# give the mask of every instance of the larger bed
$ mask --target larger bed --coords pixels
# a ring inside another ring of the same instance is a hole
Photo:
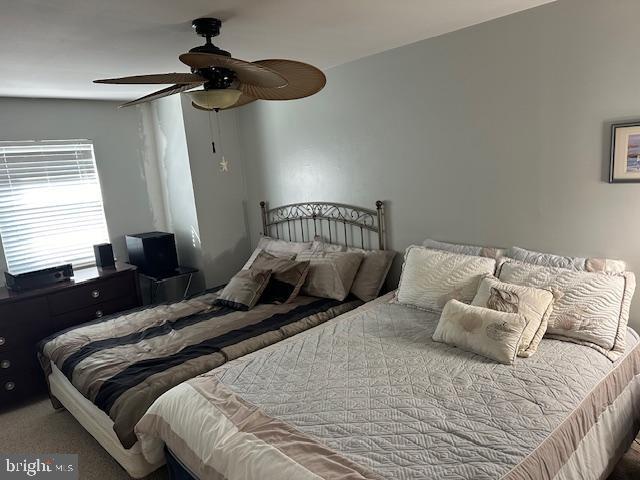
[[[143,477],[165,462],[162,448],[152,452],[148,448],[143,457],[133,427],[156,399],[172,387],[234,359],[294,335],[362,305],[362,301],[352,296],[339,300],[299,295],[289,302],[280,304],[259,304],[247,312],[213,304],[220,292],[211,292],[181,302],[155,306],[109,317],[56,334],[41,343],[40,354],[54,405],[65,407],[134,478]],[[337,225],[341,225],[343,243],[352,243],[356,231],[360,244],[371,243],[374,236],[378,247],[384,247],[384,219],[382,202],[378,202],[376,211],[335,204],[298,204],[269,210],[261,203],[265,232],[280,237],[287,230],[290,241],[293,236],[310,242],[310,236],[323,232],[320,222],[335,235]]]
[[[389,295],[282,342],[229,363],[172,389],[154,404],[136,428],[144,452],[156,451],[165,444],[189,477],[208,479],[419,479],[432,478],[481,479],[604,478],[637,433],[640,420],[640,347],[638,335],[629,328],[625,353],[614,363],[591,347],[544,338],[535,356],[507,366],[431,339],[440,316],[389,302]]]
[[[422,246],[408,246],[397,291],[277,344],[235,360],[180,385],[160,397],[135,427],[144,454],[165,448],[179,477],[217,480],[382,479],[604,479],[640,429],[640,337],[626,326],[636,278],[621,261],[547,254],[513,247],[508,250],[437,242],[427,238]]]

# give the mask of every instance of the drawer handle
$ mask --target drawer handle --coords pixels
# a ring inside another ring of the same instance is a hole
[[[95,312],[96,318],[100,318],[104,315],[102,310],[98,310]]]
[[[10,381],[11,382],[6,382],[4,385],[5,390],[10,391],[14,390],[15,388],[15,383]]]
[[[0,337],[0,346],[5,344],[5,339],[4,337]]]
[[[97,289],[96,289],[91,292],[91,296],[94,298],[98,298],[100,295],[100,291]]]
[[[1,361],[0,362],[0,368],[5,369],[6,369],[10,368],[11,364],[12,363],[8,360],[3,360]]]

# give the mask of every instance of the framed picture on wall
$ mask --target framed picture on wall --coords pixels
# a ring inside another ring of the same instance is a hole
[[[611,155],[610,162],[609,183],[640,183],[640,121],[629,123],[613,124],[611,131]]]

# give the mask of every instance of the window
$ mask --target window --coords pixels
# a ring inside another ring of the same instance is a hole
[[[70,262],[76,268],[95,264],[93,244],[108,242],[108,236],[99,181],[94,157],[92,141],[84,140],[60,141],[0,142],[0,234],[9,271],[13,273],[20,273]]]

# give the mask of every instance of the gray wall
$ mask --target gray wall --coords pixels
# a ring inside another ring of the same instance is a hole
[[[165,230],[174,233],[178,258],[181,265],[202,269],[202,257],[200,236],[186,135],[181,103],[179,96],[164,98],[139,107],[143,113],[145,137],[149,138],[151,164],[155,162],[165,216]],[[197,275],[191,291],[196,291],[204,286],[204,275]]]
[[[636,208],[640,203],[640,185],[610,185],[605,182],[608,144],[607,122],[640,118],[640,64],[637,60],[639,4],[637,0],[562,0],[548,5],[346,64],[330,70],[326,90],[311,98],[294,102],[261,102],[239,109],[246,161],[251,238],[255,242],[261,226],[255,205],[263,197],[274,204],[323,199],[371,206],[377,198],[388,200],[390,246],[398,250],[427,238],[501,246],[516,245],[564,254],[618,257],[627,260],[632,270],[640,273],[640,225]],[[634,301],[632,324],[640,330],[640,301]]]
[[[154,158],[157,165],[160,197],[165,208],[166,228],[175,233],[180,264],[198,268],[200,272],[192,286],[192,292],[204,286],[211,287],[226,283],[241,267],[248,257],[250,248],[245,211],[246,193],[237,115],[234,111],[220,113],[220,139],[215,115],[194,109],[188,97],[175,95],[142,106],[145,136],[151,148],[148,157]],[[229,171],[222,172],[219,164],[223,152],[229,163]],[[214,138],[218,151],[213,155],[211,144]]]
[[[202,267],[208,288],[226,283],[242,267],[249,255],[250,245],[245,216],[245,203],[246,193],[237,114],[234,110],[219,112],[220,136],[218,132],[216,115],[193,108],[189,96],[182,95],[182,107],[201,243]],[[223,153],[228,163],[228,172],[221,171],[220,164]],[[216,155],[212,150],[212,140],[216,142]]]
[[[117,102],[0,98],[0,140],[27,140],[87,138],[93,140],[97,166],[99,173],[109,234],[116,256],[123,260],[127,259],[123,235],[157,228],[164,223],[162,206],[155,203],[147,185],[147,174],[154,170],[145,152],[145,144],[140,113],[135,109],[117,109]],[[0,244],[0,272],[6,269],[3,252]],[[0,280],[4,284],[4,275]]]

